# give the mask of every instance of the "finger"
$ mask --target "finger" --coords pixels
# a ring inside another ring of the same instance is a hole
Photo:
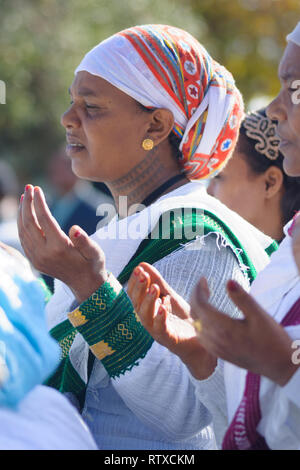
[[[138,278],[140,273],[140,268],[137,266],[133,271],[128,281],[127,288],[127,294],[130,298],[132,297],[132,293],[134,289],[137,282],[138,282]]]
[[[156,268],[149,264],[142,261],[139,265],[143,270],[149,274],[152,285],[154,283],[158,285],[160,289],[160,293],[161,297],[169,295],[170,297],[170,301],[172,306],[172,310],[175,314],[181,318],[185,319],[189,317],[190,306],[181,296],[174,291],[164,279]]]
[[[156,268],[149,264],[145,262],[141,262],[139,265],[143,270],[149,274],[151,281],[152,285],[154,283],[158,285],[160,289],[160,293],[162,297],[168,294],[172,295],[176,294],[175,292],[164,279]]]
[[[201,277],[199,280],[198,285],[197,289],[196,287],[196,291],[199,301],[203,300],[207,302],[209,300],[210,294],[208,283],[205,277]]]
[[[170,295],[169,294],[165,296],[162,299],[162,305],[168,310],[166,311],[170,311],[172,310],[171,303]]]
[[[136,268],[135,273],[136,278],[136,282],[131,292],[130,298],[131,298],[133,304],[136,311],[139,312],[141,303],[143,300],[148,290],[148,288],[150,284],[150,278],[148,274],[143,270],[140,268]]]
[[[190,314],[193,319],[197,321],[195,325],[194,325],[197,332],[203,332],[204,330],[208,332],[212,331],[212,335],[216,331],[220,332],[222,329],[224,330],[228,328],[234,328],[237,321],[232,319],[222,312],[217,310],[213,305],[208,302],[209,296],[209,291],[206,279],[201,277],[191,297],[191,309]]]
[[[39,243],[44,242],[44,239],[42,231],[37,219],[33,203],[33,189],[32,185],[27,185],[25,189],[24,196],[21,205],[21,210],[22,224],[24,231],[29,235],[31,242],[35,243],[37,242]]]
[[[24,194],[22,194],[20,200],[19,206],[18,208],[17,219],[17,223],[19,236],[21,239],[21,234],[22,236],[24,232],[24,228],[22,218],[22,203],[24,196]]]
[[[161,304],[158,309],[157,313],[154,317],[153,321],[154,325],[155,334],[161,336],[165,336],[167,333],[167,319],[169,311],[166,305]]]
[[[34,208],[38,222],[46,237],[48,241],[52,241],[57,240],[57,237],[64,238],[64,239],[69,238],[65,234],[61,229],[57,221],[52,215],[46,202],[44,194],[41,188],[35,186],[33,193],[33,200]]]
[[[191,301],[191,314],[192,318],[197,319],[204,313],[212,308],[213,308],[208,302],[210,294],[208,284],[206,278],[201,277],[198,282],[192,294]],[[200,329],[200,322],[199,327]]]
[[[260,306],[253,297],[249,294],[234,280],[230,280],[227,284],[227,290],[230,298],[235,304],[242,312],[247,320],[255,318],[259,318],[268,315]]]
[[[160,292],[159,286],[155,284],[151,284],[148,290],[145,294],[142,300],[137,313],[143,325],[149,332],[151,335],[153,332],[153,323],[158,307],[158,303],[160,300],[159,296]]]
[[[74,246],[86,260],[90,261],[99,260],[103,265],[103,269],[105,269],[105,255],[103,251],[99,245],[92,240],[88,235],[81,227],[75,225],[70,228],[69,235],[72,242]]]

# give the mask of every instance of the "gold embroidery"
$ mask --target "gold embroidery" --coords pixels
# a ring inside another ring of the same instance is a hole
[[[122,332],[120,333],[127,338],[125,339],[131,340],[132,338],[132,333],[126,328],[124,324],[120,323],[119,325],[118,323],[118,330]]]
[[[141,323],[141,321],[136,311],[134,309],[133,312],[137,321],[140,323]]]
[[[59,342],[59,344],[61,348],[61,359],[62,359],[68,356],[70,349],[72,345],[77,332],[76,331],[67,336]]]
[[[96,357],[100,360],[104,359],[106,356],[111,355],[115,352],[109,345],[102,340],[102,341],[99,342],[91,346],[90,347],[90,348]]]
[[[74,327],[76,327],[80,326],[84,324],[88,321],[86,318],[79,309],[78,307],[77,309],[70,313],[68,315],[69,320]]]

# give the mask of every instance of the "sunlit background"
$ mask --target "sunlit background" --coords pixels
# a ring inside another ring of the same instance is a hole
[[[6,104],[0,104],[0,158],[12,164],[22,185],[28,182],[38,184],[43,180],[48,157],[64,140],[64,130],[60,124],[60,116],[69,103],[67,90],[73,78],[73,72],[84,54],[93,46],[108,36],[129,26],[146,23],[166,23],[186,29],[202,42],[214,58],[222,63],[232,72],[243,95],[248,109],[262,106],[278,92],[277,66],[285,45],[285,37],[300,19],[300,0],[79,0],[0,0],[0,79],[6,83]]]

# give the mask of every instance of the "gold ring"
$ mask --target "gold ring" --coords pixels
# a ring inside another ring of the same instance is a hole
[[[200,320],[198,319],[199,320],[195,320],[193,323],[194,327],[199,334],[202,330],[202,324]]]

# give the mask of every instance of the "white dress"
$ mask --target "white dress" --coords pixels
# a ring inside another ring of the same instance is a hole
[[[291,450],[300,449],[300,367],[287,384],[282,388],[265,377],[261,377],[259,392],[259,402],[261,414],[261,418],[257,428],[258,433],[264,438],[268,447],[272,449],[278,449]],[[288,234],[276,252],[271,257],[271,263],[260,273],[252,284],[250,292],[262,306],[279,324],[300,297],[300,277],[292,255],[291,238]],[[224,368],[224,383],[217,379],[214,373],[207,381],[211,387],[203,394],[203,383],[192,378],[198,398],[210,409],[219,430],[223,427],[223,432],[218,437],[218,443],[220,444],[225,433],[226,427],[233,419],[244,395],[247,371],[227,362],[219,361],[218,367]],[[300,357],[300,324],[284,327],[293,340],[297,340],[298,350],[291,349],[291,361],[293,353],[297,361]],[[226,395],[220,391],[225,387]],[[285,228],[286,234],[291,221]],[[226,396],[226,403],[221,400]]]

